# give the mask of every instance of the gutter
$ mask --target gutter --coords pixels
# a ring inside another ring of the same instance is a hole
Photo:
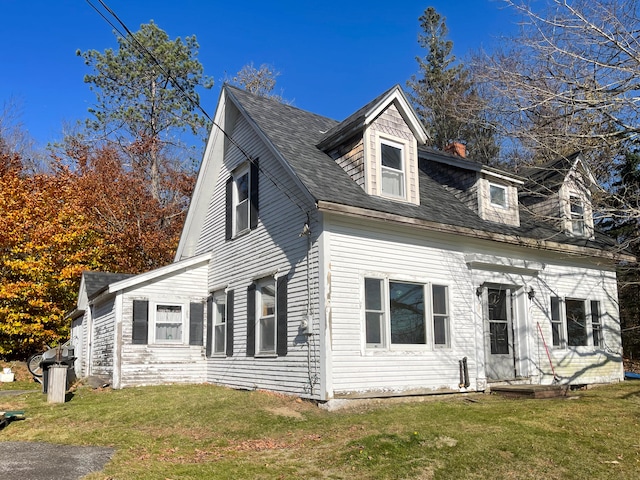
[[[617,252],[609,252],[594,248],[563,244],[547,240],[534,239],[477,230],[466,227],[445,224],[389,213],[372,210],[325,201],[317,201],[317,207],[320,212],[331,213],[373,220],[378,220],[434,232],[457,235],[461,235],[477,239],[495,241],[512,245],[550,251],[577,256],[596,257],[614,261],[636,261],[635,256]]]

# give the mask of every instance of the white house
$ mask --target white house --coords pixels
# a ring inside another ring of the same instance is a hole
[[[85,339],[79,354],[80,375],[100,373],[111,376],[114,387],[165,382],[209,382],[240,388],[272,390],[324,401],[336,398],[486,390],[492,383],[579,384],[621,381],[623,373],[615,265],[622,255],[612,240],[593,230],[589,176],[578,154],[553,166],[518,176],[468,160],[460,144],[449,154],[423,147],[428,137],[400,87],[395,86],[340,123],[230,86],[224,86],[174,263],[155,271],[107,283],[102,291],[87,296],[77,307],[84,314],[74,321],[74,336]]]

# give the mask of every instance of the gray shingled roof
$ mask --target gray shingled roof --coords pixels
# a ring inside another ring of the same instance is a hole
[[[369,195],[351,179],[349,175],[331,158],[316,146],[338,122],[279,102],[275,100],[254,95],[235,87],[226,85],[227,92],[236,99],[240,106],[270,140],[288,163],[316,201],[325,201],[449,225],[464,227],[492,233],[504,234],[533,239],[550,240],[566,244],[596,248],[610,248],[616,243],[605,235],[598,235],[595,241],[569,237],[552,226],[544,224],[521,209],[521,227],[516,227],[483,220],[476,213],[461,202],[454,194],[447,190],[424,172],[420,172],[420,206]]]
[[[84,271],[83,274],[85,286],[87,293],[87,297],[90,299],[104,290],[111,284],[133,276],[132,274],[125,274],[105,272]]]

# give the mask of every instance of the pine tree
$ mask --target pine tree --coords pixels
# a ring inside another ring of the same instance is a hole
[[[419,66],[419,73],[413,76],[406,84],[411,89],[410,96],[420,118],[430,134],[432,146],[442,150],[452,141],[461,141],[466,143],[471,156],[476,160],[488,163],[497,156],[498,150],[493,129],[482,118],[484,103],[468,72],[452,53],[453,42],[447,39],[448,31],[445,20],[433,7],[428,7],[419,19],[422,31],[419,35],[418,42],[427,52],[425,56],[416,58]]]

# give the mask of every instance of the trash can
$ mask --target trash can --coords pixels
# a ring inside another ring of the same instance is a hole
[[[63,366],[66,370],[64,374],[64,390],[67,391],[69,384],[69,369],[73,367],[75,359],[73,348],[67,347],[58,347],[47,350],[43,353],[40,365],[42,369],[42,392],[47,394],[49,390],[50,376],[50,369],[55,366]],[[60,372],[58,375],[62,375]]]

